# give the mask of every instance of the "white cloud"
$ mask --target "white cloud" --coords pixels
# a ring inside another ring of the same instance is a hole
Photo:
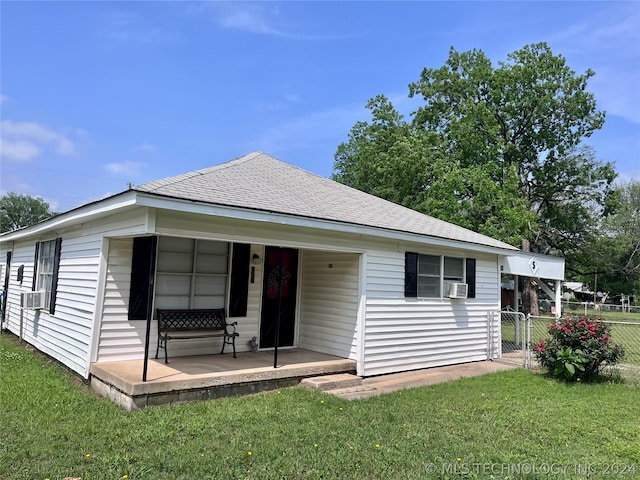
[[[169,43],[175,41],[179,36],[175,33],[166,31],[165,29],[153,24],[146,18],[141,15],[132,12],[118,11],[107,13],[106,20],[106,33],[108,37],[114,40],[122,42],[134,42],[146,44]]]
[[[621,8],[620,4],[609,4],[596,16],[581,19],[564,30],[551,37],[551,44],[555,43],[567,58],[570,65],[581,73],[580,69],[592,68],[597,74],[589,81],[589,89],[594,92],[600,108],[607,111],[607,115],[615,115],[636,124],[640,124],[640,56],[640,50],[637,46],[640,42],[640,15],[635,7],[631,9]]]
[[[142,144],[135,147],[134,148],[135,151],[144,152],[154,152],[158,151],[158,147],[156,145],[146,142],[142,143]]]
[[[252,149],[272,152],[309,147],[325,149],[328,145],[335,149],[340,142],[348,141],[347,135],[356,122],[361,121],[371,122],[371,112],[364,107],[369,99],[362,99],[362,103],[358,105],[354,104],[336,108],[312,112],[289,121],[269,126],[251,142]],[[405,121],[410,121],[410,115],[421,103],[421,99],[409,98],[407,92],[394,92],[386,96],[400,114],[404,115]]]
[[[57,212],[59,208],[60,204],[61,203],[57,200],[53,199],[43,198],[43,200],[49,204],[50,211],[55,212]]]
[[[37,188],[26,182],[20,177],[12,174],[7,180],[10,187],[9,189],[3,188],[0,189],[0,196],[4,196],[10,192],[27,195],[41,199],[48,203],[51,211],[57,211],[60,203],[56,200],[45,197],[40,194]]]
[[[300,100],[300,98],[298,94],[284,94],[284,98],[289,102],[294,103],[298,103]]]
[[[640,71],[621,71],[614,68],[599,68],[596,75],[591,81],[592,89],[596,96],[596,98],[608,115],[616,115],[636,124],[640,124]]]
[[[2,148],[0,151],[0,155],[5,158],[18,161],[28,161],[42,154],[44,148],[51,148],[57,153],[64,156],[72,156],[75,152],[75,144],[65,136],[35,122],[15,122],[11,120],[3,120],[0,124],[0,136]]]
[[[356,121],[371,118],[363,106],[351,106],[314,112],[284,123],[273,125],[263,131],[252,143],[255,149],[265,151],[281,151],[285,149],[293,149],[307,147],[322,147],[328,144],[337,146],[340,141],[346,141],[346,134]]]
[[[41,149],[36,146],[35,144],[24,141],[12,141],[4,138],[0,138],[0,157],[17,161],[24,162],[29,161],[41,154]]]
[[[4,188],[7,184],[11,186],[9,189],[3,188],[0,191],[0,195],[4,195],[10,192],[18,192],[33,195],[35,194],[36,190],[33,186],[26,182],[18,176],[14,175],[11,175],[7,178],[3,178]]]
[[[255,105],[254,107],[257,112],[262,113],[280,111],[290,106],[290,104],[296,104],[300,102],[300,97],[296,94],[284,93],[281,98],[277,99],[273,101],[262,102]]]
[[[309,27],[296,25],[280,14],[278,3],[268,2],[204,2],[200,8],[190,10],[201,12],[203,8],[207,8],[214,13],[214,20],[221,28],[249,33],[257,35],[265,35],[302,40],[338,40],[357,37],[362,35],[350,32],[346,34],[315,34],[309,33]]]
[[[139,175],[145,163],[140,162],[130,161],[125,161],[123,162],[117,162],[105,164],[104,167],[110,173],[126,177],[135,177]]]
[[[208,6],[216,12],[216,21],[223,28],[243,31],[255,34],[262,34],[280,36],[288,36],[285,32],[273,26],[273,14],[278,12],[274,10],[272,5],[261,3],[242,3],[220,2],[211,2]]]

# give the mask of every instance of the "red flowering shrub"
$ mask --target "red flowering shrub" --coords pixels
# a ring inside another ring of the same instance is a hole
[[[553,376],[565,378],[572,381],[579,380],[590,380],[596,377],[600,373],[603,366],[613,366],[624,357],[624,351],[622,346],[612,342],[609,328],[601,320],[582,316],[578,318],[566,317],[555,323],[549,325],[548,330],[551,338],[547,340],[542,340],[533,348],[535,357],[542,366],[546,368]]]

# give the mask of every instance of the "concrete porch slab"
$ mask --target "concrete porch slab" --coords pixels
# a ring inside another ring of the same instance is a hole
[[[277,369],[273,365],[273,352],[246,352],[237,354],[237,358],[233,358],[232,354],[183,357],[173,357],[167,365],[161,360],[148,360],[147,382],[142,382],[143,359],[96,363],[91,366],[90,372],[92,388],[99,394],[113,401],[127,410],[133,410],[147,406],[209,399],[232,395],[244,394],[296,385],[304,378],[339,373],[356,373],[356,361],[299,349],[279,351]]]

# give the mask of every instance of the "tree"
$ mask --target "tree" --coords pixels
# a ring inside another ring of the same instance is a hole
[[[631,180],[617,186],[616,191],[619,201],[619,206],[614,214],[603,219],[601,225],[601,232],[597,239],[582,251],[577,253],[571,258],[570,267],[575,277],[599,290],[604,292],[640,295],[640,180]]]
[[[10,192],[0,198],[0,233],[5,232],[32,225],[55,215],[50,209],[49,203],[40,198],[36,198],[26,195],[22,195]]]
[[[600,162],[582,142],[603,125],[604,113],[597,110],[593,95],[586,90],[587,80],[595,74],[590,70],[579,76],[567,66],[564,58],[553,54],[545,43],[537,43],[510,54],[495,68],[481,50],[459,53],[452,47],[446,64],[438,69],[424,68],[418,81],[409,85],[409,96],[422,96],[424,103],[413,113],[411,123],[404,122],[388,101],[368,103],[373,115],[373,123],[359,122],[351,131],[348,143],[338,146],[333,178],[374,194],[384,194],[384,188],[370,186],[392,180],[393,190],[412,191],[401,195],[406,205],[429,214],[536,252],[569,254],[593,238],[598,220],[609,212],[612,183],[616,175],[612,164]],[[525,310],[537,314],[535,290],[528,281],[525,292]],[[406,148],[387,149],[389,139],[401,139],[414,156],[397,156],[406,153]],[[412,163],[408,174],[404,173],[406,163]],[[387,173],[384,177],[374,177],[381,170]],[[385,198],[396,201],[390,193]]]

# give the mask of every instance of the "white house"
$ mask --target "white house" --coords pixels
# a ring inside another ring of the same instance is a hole
[[[261,350],[275,347],[276,305],[280,305],[280,348],[294,347],[355,360],[358,375],[367,376],[492,358],[491,344],[501,333],[491,324],[491,316],[500,309],[501,272],[532,275],[551,266],[550,278],[562,280],[564,264],[560,258],[536,257],[534,272],[531,259],[508,244],[416,212],[305,171],[258,152],[212,167],[144,184],[107,198],[77,208],[32,226],[0,235],[0,257],[6,297],[2,326],[86,378],[92,363],[142,358],[144,354],[146,322],[157,308],[225,308],[231,321],[237,321],[238,351],[248,351],[251,338],[255,336]],[[209,340],[180,341],[172,350],[172,356],[218,353]],[[280,289],[273,289],[274,274],[287,279]],[[150,345],[156,346],[156,328],[151,331]]]

